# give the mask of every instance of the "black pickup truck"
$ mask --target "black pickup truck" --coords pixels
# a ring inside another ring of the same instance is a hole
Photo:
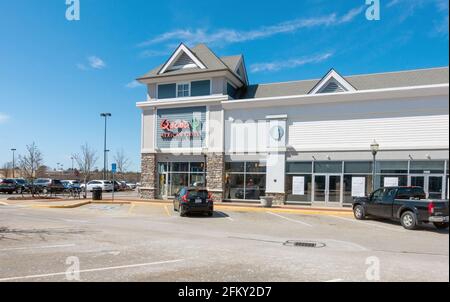
[[[400,221],[402,225],[405,229],[412,230],[416,229],[420,224],[427,223],[433,223],[437,229],[447,229],[449,226],[449,202],[445,200],[434,200],[426,199],[426,194],[422,188],[418,187],[390,187],[386,188],[381,188],[372,193],[369,197],[356,198],[353,203],[353,210],[356,219],[363,220],[370,216],[374,217],[390,219]]]

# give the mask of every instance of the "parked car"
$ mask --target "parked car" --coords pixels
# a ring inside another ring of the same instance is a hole
[[[437,229],[447,229],[449,226],[449,202],[445,200],[436,200],[426,199],[426,194],[422,187],[390,187],[388,188],[382,188],[374,192],[368,197],[360,198],[356,198],[353,203],[353,207],[355,218],[359,220],[363,220],[370,216],[395,220],[400,222],[405,229],[412,230],[417,228],[417,226],[423,223],[433,223]]]
[[[183,217],[191,213],[204,213],[211,217],[213,216],[214,208],[213,201],[210,195],[206,189],[198,188],[190,188],[186,187],[181,189],[176,195],[174,201],[174,211],[179,212],[181,217]]]
[[[0,193],[14,194],[13,193],[17,191],[17,186],[15,180],[13,179],[0,179]]]
[[[94,180],[87,183],[87,191],[92,192],[94,188],[99,187],[103,190],[102,191],[108,192],[112,192],[114,188],[114,187],[111,181],[105,180]]]
[[[57,180],[45,178],[40,178],[42,179],[38,179],[33,182],[33,185],[38,192],[46,194],[48,193],[53,194],[60,193],[64,192],[65,188],[61,180]]]
[[[14,180],[16,183],[16,193],[21,194],[30,190],[30,185],[27,180],[20,178],[15,179]]]
[[[62,181],[61,181],[66,189],[66,190],[71,189],[81,189],[80,182],[76,180],[64,180]]]
[[[127,189],[130,190],[135,190],[137,187],[137,185],[133,183],[126,183]]]

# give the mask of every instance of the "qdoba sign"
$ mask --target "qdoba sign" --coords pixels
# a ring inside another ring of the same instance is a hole
[[[205,135],[206,107],[193,107],[191,108],[186,108],[166,109],[158,110],[158,115],[157,143],[159,148],[200,148],[204,146]]]

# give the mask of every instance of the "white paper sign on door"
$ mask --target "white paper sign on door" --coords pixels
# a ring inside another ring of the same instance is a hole
[[[395,187],[399,186],[399,178],[397,177],[385,177],[384,180],[384,187]]]
[[[352,197],[365,197],[366,195],[366,178],[364,177],[353,177],[352,180]]]
[[[305,195],[305,177],[293,177],[293,195],[296,195],[301,196]]]

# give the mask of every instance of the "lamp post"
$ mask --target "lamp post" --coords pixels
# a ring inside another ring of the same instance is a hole
[[[109,177],[109,154],[110,150],[109,149],[105,150],[106,154],[105,152],[106,156],[106,169],[107,167],[106,177]],[[107,179],[105,178],[104,178],[105,180]]]
[[[372,152],[373,158],[373,164],[372,183],[372,191],[375,191],[376,181],[376,157],[379,151],[380,145],[376,142],[378,141],[374,140],[370,147]]]
[[[71,170],[73,174],[74,171],[74,158],[72,155],[71,160]]]
[[[12,173],[14,179],[15,177],[15,153],[16,149],[14,148],[11,149],[11,150],[13,154],[12,169]]]
[[[104,119],[105,123],[104,124],[104,164],[103,175],[103,179],[106,180],[106,173],[107,165],[106,161],[107,151],[107,118],[112,116],[112,114],[110,113],[101,113],[100,116],[105,118]]]

